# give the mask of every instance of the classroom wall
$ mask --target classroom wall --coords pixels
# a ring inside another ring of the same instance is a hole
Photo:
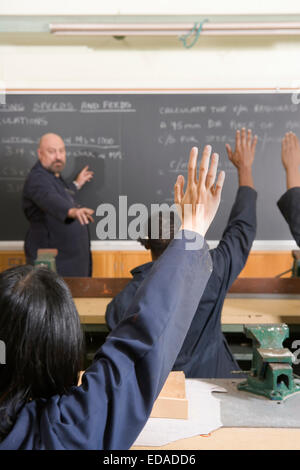
[[[242,37],[234,38],[226,37],[214,38],[202,37],[192,49],[185,49],[177,37],[128,37],[121,41],[110,37],[82,37],[70,38],[54,37],[49,34],[25,34],[1,33],[0,27],[0,81],[7,89],[16,88],[122,88],[182,88],[300,88],[300,37]],[[6,19],[3,15],[63,15],[67,14],[98,15],[147,15],[179,15],[195,15],[204,19],[208,15],[227,15],[228,20],[233,20],[235,15],[249,15],[249,21],[256,15],[293,15],[289,18],[295,21],[300,13],[300,0],[253,0],[247,3],[236,0],[201,2],[197,0],[186,2],[180,0],[143,2],[137,1],[111,0],[107,2],[96,0],[88,0],[84,2],[77,0],[54,0],[49,1],[31,0],[1,0],[0,5],[0,22]],[[289,265],[290,259],[282,258],[285,265]],[[260,265],[263,273],[264,259]]]
[[[140,88],[263,87],[300,87],[300,66],[299,53],[300,37],[265,37],[211,38],[203,37],[192,49],[185,49],[177,37],[153,38],[127,38],[121,41],[108,37],[84,38],[61,38],[43,34],[16,35],[11,33],[1,33],[0,38],[0,78],[7,88],[90,88]],[[111,15],[116,14],[153,14],[181,14],[198,15],[225,14],[232,19],[232,15],[251,14],[300,14],[300,2],[289,0],[284,2],[276,0],[243,2],[236,0],[203,2],[161,1],[143,2],[122,0],[107,2],[92,0],[81,2],[77,0],[42,2],[35,0],[1,0],[0,5],[0,15],[83,14]]]
[[[83,2],[80,0],[53,0],[49,1],[31,0],[1,0],[0,10],[0,14],[23,14],[27,15],[48,14],[162,14],[166,15],[175,14],[190,14],[195,13],[218,14],[286,14],[300,12],[300,6],[298,0],[257,0],[251,0],[251,2],[242,2],[239,0],[212,0],[209,2],[205,2],[197,0],[190,0],[186,3],[181,0],[153,0],[150,2],[142,2],[139,0],[111,0],[107,2],[99,0],[86,0]]]

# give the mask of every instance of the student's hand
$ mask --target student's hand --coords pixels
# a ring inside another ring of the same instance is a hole
[[[75,181],[78,188],[79,189],[87,182],[91,181],[92,177],[93,179],[94,172],[90,170],[88,166],[85,166],[77,176]]]
[[[239,182],[239,186],[247,186],[254,187],[253,179],[252,174],[252,167],[254,160],[257,141],[257,136],[252,137],[252,132],[249,128],[246,133],[246,128],[242,128],[241,132],[237,129],[236,134],[235,150],[233,152],[229,144],[225,145],[229,159],[238,170]]]
[[[211,151],[211,146],[207,145],[203,150],[202,159],[200,163],[199,177],[197,179],[197,164],[198,150],[195,146],[191,149],[188,167],[188,180],[186,190],[184,193],[184,177],[179,174],[174,189],[174,199],[182,220],[182,228],[197,232],[204,236],[215,216],[221,199],[221,193],[225,177],[224,171],[220,172],[215,185],[216,176],[219,156],[215,152],[212,156],[212,160],[209,167]]]
[[[94,218],[93,220],[92,215],[94,212],[94,210],[88,208],[82,207],[84,208],[71,208],[68,212],[68,217],[75,219],[77,219],[81,225],[85,225],[89,223],[90,222],[94,222]]]
[[[287,132],[282,140],[282,145],[281,156],[283,165],[286,171],[287,187],[289,189],[296,186],[300,186],[300,146],[299,141],[296,135],[292,132]]]

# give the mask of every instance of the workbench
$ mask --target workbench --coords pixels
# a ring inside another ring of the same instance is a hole
[[[235,280],[225,300],[222,315],[222,331],[227,332],[243,332],[243,324],[272,323],[287,323],[291,331],[300,331],[300,279],[294,278],[277,279],[273,278],[243,278]],[[276,427],[238,427],[231,426],[220,428],[214,431],[208,436],[196,436],[186,439],[182,439],[160,447],[150,447],[132,446],[136,450],[146,449],[151,450],[217,450],[258,450],[262,449],[275,450],[300,449],[300,428]],[[69,277],[66,281],[69,286],[79,313],[81,323],[85,331],[101,331],[107,333],[108,329],[105,323],[105,311],[107,305],[115,295],[123,289],[130,279],[104,278],[77,279]]]
[[[276,428],[235,428],[223,427],[211,433],[209,436],[195,436],[190,438],[184,439],[159,447],[150,447],[132,446],[133,450],[207,450],[300,450],[300,429]]]
[[[238,326],[247,323],[286,323],[292,325],[300,324],[300,295],[298,296],[284,298],[280,297],[258,297],[252,298],[248,296],[241,298],[233,298],[229,296],[225,299],[222,315],[222,325],[225,326],[224,330],[228,332],[228,327],[224,325],[230,325],[231,331],[242,331]],[[74,301],[80,317],[81,324],[87,327],[87,325],[101,328],[106,326],[105,321],[105,312],[108,304],[113,298],[75,298]]]
[[[286,323],[290,325],[300,325],[300,278],[281,279],[271,278],[242,278],[235,281],[229,291],[225,300],[221,320],[226,332],[229,328],[233,331],[242,331],[242,325],[246,323]],[[106,306],[118,292],[122,290],[130,280],[125,278],[66,278],[65,280],[69,286],[79,313],[81,323],[86,328],[107,330],[105,318]]]
[[[241,380],[221,379],[189,379],[188,382],[200,381],[209,382],[226,389],[228,393],[213,392],[213,396],[220,400],[221,420],[223,426],[206,435],[199,435],[177,440],[161,446],[150,446],[134,445],[132,449],[139,450],[143,449],[152,450],[256,450],[266,450],[291,449],[300,450],[300,413],[299,409],[300,397],[299,392],[280,404],[264,397],[237,390],[235,385]],[[189,412],[193,411],[193,406],[189,405]]]
[[[300,278],[239,278],[231,286],[224,303],[221,320],[223,333],[228,336],[243,335],[243,324],[269,323],[284,323],[288,324],[291,336],[299,335],[300,331]],[[104,337],[109,332],[105,320],[106,305],[126,286],[130,279],[124,278],[65,278],[70,289],[78,311],[83,331],[89,334],[100,334]],[[232,351],[237,361],[251,361],[251,348],[245,346],[241,348],[238,344],[233,344]]]

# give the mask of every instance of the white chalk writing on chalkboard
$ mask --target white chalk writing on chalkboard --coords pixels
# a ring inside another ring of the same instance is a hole
[[[210,134],[205,136],[205,143],[230,143],[235,141],[235,139],[231,136],[233,135],[216,135]]]
[[[159,110],[159,114],[163,115],[172,114],[192,114],[205,113],[207,110],[207,106],[194,106],[190,107],[160,107]]]
[[[232,106],[234,107],[232,108],[235,115],[236,114],[238,116],[243,113],[245,112],[248,113],[248,107],[244,105],[239,104],[239,105]]]
[[[64,138],[65,146],[68,147],[79,147],[101,149],[120,149],[120,144],[116,143],[114,138],[110,137],[102,136],[95,137],[75,136],[71,137],[69,136]]]
[[[299,129],[300,127],[300,121],[287,121],[285,125],[285,128],[290,130]]]
[[[50,112],[75,112],[77,111],[73,104],[70,102],[56,102],[40,101],[42,102],[37,102],[33,103],[33,106],[32,111],[35,112],[45,113]]]
[[[213,128],[218,128],[223,126],[222,121],[220,120],[214,121],[216,120],[210,119],[209,119],[207,123],[207,125],[208,129]]]
[[[188,163],[182,158],[181,157],[178,161],[176,160],[172,160],[169,164],[169,171],[171,172],[178,173],[182,171],[187,171],[188,165]]]
[[[30,170],[30,168],[18,168],[6,166],[0,169],[0,173],[1,179],[6,178],[14,178],[12,179],[24,178],[29,174]]]
[[[13,182],[6,182],[5,185],[5,191],[8,193],[20,193],[23,191],[24,183],[24,182],[19,183]]]
[[[9,137],[2,137],[1,139],[1,143],[6,144],[33,144],[37,143],[37,141],[32,139],[33,138],[27,137],[11,136]]]
[[[252,129],[252,131],[255,127],[255,122],[253,121],[242,121],[230,120],[229,125],[232,130],[237,130],[242,128],[243,127],[247,128],[248,129]]]
[[[7,103],[3,105],[1,103],[0,106],[0,112],[23,112],[25,111],[25,107],[24,104],[20,103]]]
[[[210,109],[212,113],[225,113],[227,110],[227,106],[225,105],[221,106],[210,106]]]
[[[298,106],[294,104],[288,105],[289,104],[279,105],[270,105],[254,104],[253,109],[254,113],[276,113],[297,112],[298,110]]]
[[[25,154],[25,150],[24,147],[17,147],[17,148],[7,145],[4,148],[4,150],[3,155],[7,157],[14,156],[12,155],[18,156],[22,156]]]
[[[96,102],[91,102],[85,101],[81,102],[80,113],[86,113],[109,112],[136,112],[136,109],[134,109],[129,101],[114,101],[104,100],[100,103]]]
[[[180,121],[170,121],[172,122],[168,123],[165,121],[161,121],[160,124],[160,128],[162,129],[166,129],[168,128],[168,124],[172,131],[176,131],[189,130],[201,129],[202,125],[199,123],[195,123]]]
[[[48,121],[43,117],[30,118],[26,116],[14,116],[16,117],[11,117],[1,118],[0,121],[0,125],[3,126],[7,125],[10,126],[45,126],[43,127],[48,126]]]

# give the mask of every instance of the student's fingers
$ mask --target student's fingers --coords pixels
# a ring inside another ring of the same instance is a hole
[[[299,145],[299,141],[297,137],[293,132],[291,138],[294,146],[297,147]]]
[[[251,147],[251,151],[254,152],[255,152],[256,147],[258,139],[258,137],[259,136],[255,135],[252,141]]]
[[[219,156],[217,153],[213,153],[211,160],[211,163],[207,174],[206,181],[206,188],[209,189],[214,185],[217,172],[218,164],[219,160]]]
[[[241,134],[239,130],[236,131],[235,142],[235,147],[237,151],[240,151],[241,147]]]
[[[251,147],[252,139],[252,131],[253,130],[249,129],[247,131],[247,146],[250,147]]]
[[[289,138],[289,133],[286,133],[283,138],[282,141],[283,144],[286,145],[287,145]]]
[[[285,139],[286,141],[286,150],[289,151],[290,151],[293,146],[293,139],[292,132],[288,132],[286,135]]]
[[[193,147],[190,152],[190,154],[188,166],[188,175],[187,190],[191,189],[192,185],[196,183],[197,181],[197,165],[198,149],[197,147]]]
[[[178,175],[176,182],[174,186],[174,200],[180,218],[183,222],[183,213],[182,202],[184,195],[184,178],[182,175]]]
[[[206,145],[208,146],[205,146],[202,154],[202,158],[200,164],[199,173],[198,186],[198,190],[205,187],[206,179],[208,171],[210,158],[211,152],[212,149],[210,145]]]
[[[181,201],[183,199],[184,193],[184,181],[185,183],[184,177],[183,175],[179,175],[179,188]]]
[[[287,143],[286,134],[285,136],[282,140],[281,145],[282,155],[284,155],[286,151],[287,147]]]
[[[206,181],[209,165],[211,151],[212,149],[210,145],[206,145],[204,149],[202,155],[199,172],[199,176],[197,188],[196,204],[199,204],[203,202],[203,198],[205,193],[206,193]]]
[[[184,178],[182,175],[178,175],[176,182],[174,186],[174,200],[175,204],[181,204],[184,193],[183,189],[184,185]]]
[[[180,196],[182,200],[184,196],[184,191],[185,179],[183,175],[179,175],[180,177]]]
[[[228,156],[228,157],[231,162],[233,155],[232,150],[230,145],[229,144],[225,144],[225,146]]]
[[[214,195],[218,200],[221,199],[221,195],[223,186],[224,185],[225,177],[225,172],[223,171],[221,171],[218,176],[216,184],[215,191]]]
[[[241,143],[244,148],[246,145],[246,132],[245,128],[242,128],[241,133]]]

